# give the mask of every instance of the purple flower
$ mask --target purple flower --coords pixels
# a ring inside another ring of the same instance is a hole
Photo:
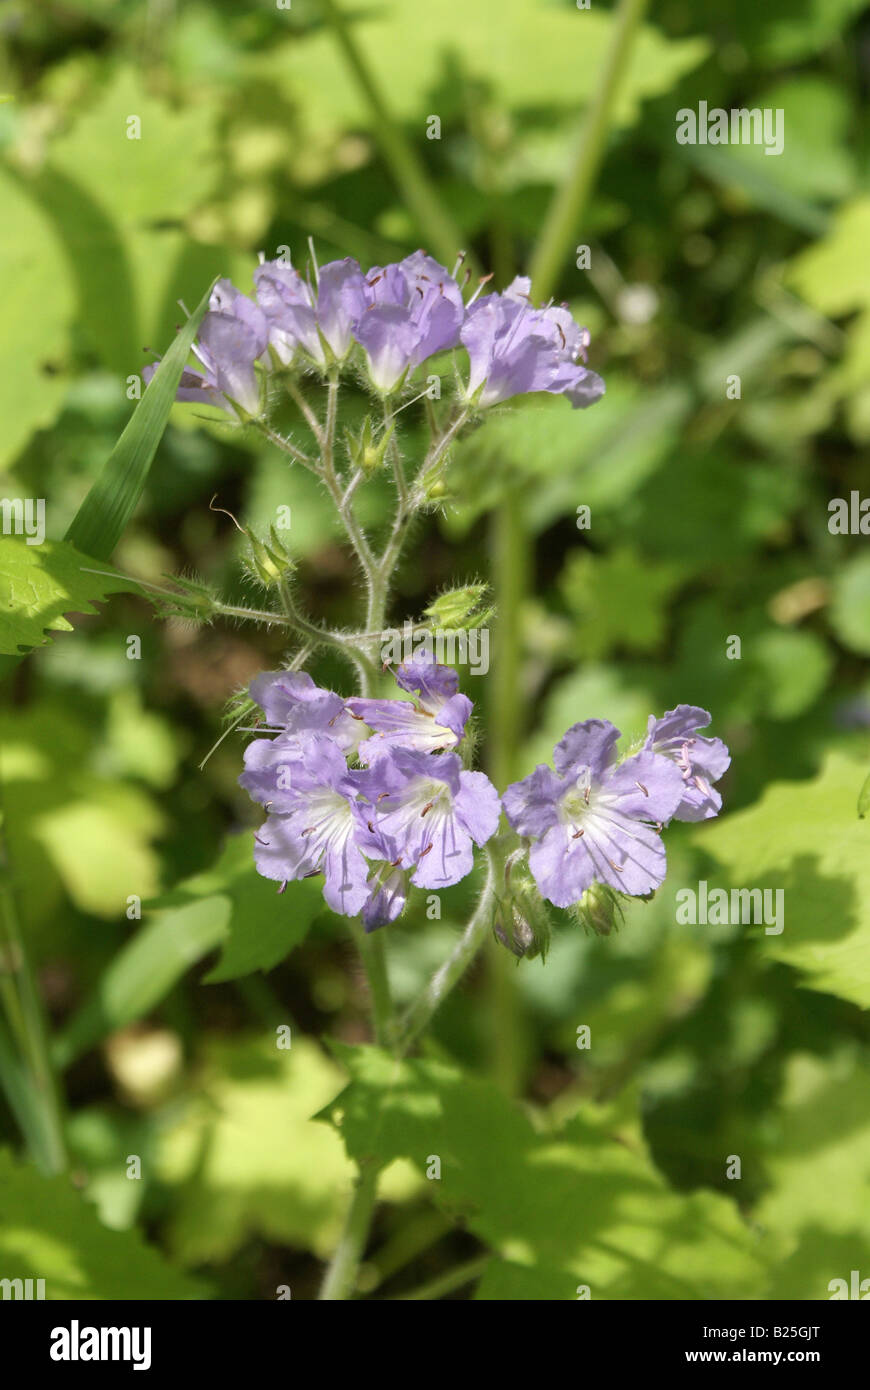
[[[354,335],[366,351],[371,379],[378,390],[386,394],[397,388],[408,370],[438,352],[458,345],[465,309],[459,287],[445,268],[420,250],[396,264],[373,268],[365,282],[366,307],[354,323]]]
[[[349,771],[340,748],[329,738],[311,734],[288,758],[277,780],[268,817],[255,838],[255,864],[262,876],[284,882],[324,873],[324,899],[335,912],[352,917],[361,911],[372,893],[367,882],[370,868],[357,842],[357,822],[353,810],[359,791],[360,774]],[[247,751],[256,762],[261,744],[255,743]],[[240,780],[246,786],[248,772]]]
[[[573,407],[586,407],[600,398],[606,388],[600,376],[584,367],[589,338],[587,331],[578,327],[566,308],[555,306],[534,310],[529,300],[530,280],[517,276],[504,293],[487,295],[470,305],[460,337],[469,354],[470,374],[465,396],[484,408],[520,394],[543,391],[567,396]]]
[[[302,349],[317,365],[326,366],[329,352],[336,361],[343,361],[352,346],[352,324],[363,311],[367,303],[364,276],[357,262],[350,257],[324,265],[319,271],[315,290],[291,265],[277,260],[262,264],[253,272],[258,304],[268,321],[269,339],[281,361],[288,364],[298,349]]]
[[[717,815],[722,803],[720,794],[713,789],[712,784],[720,779],[729,766],[731,760],[729,750],[721,739],[699,736],[697,731],[711,723],[711,714],[697,706],[679,705],[659,719],[650,716],[645,748],[673,760],[680,769],[683,781],[683,795],[674,817],[683,821],[695,822]]]
[[[257,305],[240,292],[227,279],[217,281],[210,298],[210,307],[201,321],[193,351],[204,368],[203,372],[188,367],[183,371],[176,397],[177,401],[194,401],[213,405],[234,413],[232,403],[237,403],[249,414],[258,414],[260,409],[260,390],[254,365],[266,349],[268,338],[266,319]],[[149,382],[157,367],[150,364],[143,369],[143,380]]]
[[[391,748],[407,748],[425,752],[454,748],[462,740],[473,703],[458,691],[458,676],[455,671],[425,658],[419,658],[399,666],[396,677],[399,688],[418,694],[417,702],[360,698],[354,697],[347,701],[347,708],[374,731],[374,736],[360,743],[359,756],[366,762]]]
[[[554,751],[555,770],[540,764],[531,775],[507,788],[502,801],[509,822],[518,833],[533,839],[528,862],[541,894],[560,908],[578,902],[594,881],[629,895],[644,895],[662,884],[666,868],[665,852],[658,831],[674,815],[684,793],[683,780],[678,767],[667,758],[646,749],[616,764],[616,744],[620,733],[610,722],[592,719],[572,725]]]
[[[355,813],[360,825],[362,846],[371,857],[386,857],[394,867],[411,871],[411,882],[419,887],[437,889],[457,883],[470,872],[473,864],[473,843],[483,845],[496,831],[500,815],[499,800],[494,787],[483,773],[463,771],[458,756],[452,753],[430,754],[398,748],[378,758],[369,770],[364,784],[366,803],[357,804]]]
[[[366,931],[370,932],[397,919],[404,909],[407,899],[408,872],[390,862],[386,861],[377,865],[371,874],[369,897],[362,910],[362,920]]]
[[[298,735],[307,732],[321,733],[333,739],[345,753],[356,752],[362,733],[360,721],[347,712],[344,698],[333,692],[319,688],[307,672],[282,670],[262,673],[253,680],[250,687],[251,698],[262,708],[269,726],[282,729],[289,735]]]

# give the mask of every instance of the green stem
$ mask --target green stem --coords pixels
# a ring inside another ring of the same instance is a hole
[[[35,1160],[47,1175],[64,1171],[66,1161],[60,1093],[51,1055],[45,1016],[34,973],[19,926],[12,876],[2,824],[4,812],[0,801],[0,938],[12,977],[16,997],[15,1018],[9,1020],[11,1028],[20,1027],[19,1037],[23,1052],[21,1065],[17,1065],[11,1039],[4,1036],[0,1064],[0,1071],[7,1088],[10,1104],[23,1128]]]
[[[370,1162],[361,1164],[352,1199],[346,1215],[344,1228],[336,1250],[327,1270],[318,1299],[325,1301],[343,1301],[352,1297],[359,1267],[367,1240],[376,1201],[379,1169],[376,1163]]]
[[[446,212],[413,147],[390,112],[377,81],[357,41],[348,17],[334,0],[321,0],[321,6],[334,32],[339,45],[374,117],[373,130],[385,160],[397,184],[433,251],[450,267],[462,246],[461,235]]]
[[[346,1216],[344,1230],[325,1277],[319,1297],[323,1300],[346,1300],[352,1296],[360,1262],[368,1237],[377,1197],[378,1165],[370,1161],[361,1162],[353,1196]],[[388,976],[383,937],[380,933],[366,933],[360,924],[357,928],[358,943],[371,995],[373,1028],[376,1042],[380,1047],[394,1048],[396,1027]]]
[[[460,980],[475,958],[490,929],[500,865],[487,846],[487,876],[480,900],[462,936],[447,961],[436,971],[427,985],[407,1012],[401,1024],[397,1049],[400,1055],[404,1055],[423,1031],[446,996]]]
[[[391,1048],[395,1045],[396,1026],[388,974],[383,933],[379,931],[368,933],[360,926],[357,931],[359,951],[365,971],[371,997],[373,1029],[376,1043],[380,1046]]]
[[[534,545],[524,522],[522,493],[517,486],[509,490],[493,519],[493,582],[497,609],[495,681],[491,690],[489,759],[490,773],[496,787],[502,792],[515,777],[517,749],[525,730],[525,705],[523,679],[522,611],[531,576]],[[488,978],[489,1031],[493,1072],[499,1085],[510,1095],[517,1091],[520,1079],[523,1027],[514,959],[494,942],[487,960]]]
[[[437,1300],[463,1286],[477,1281],[484,1272],[492,1257],[486,1254],[470,1260],[436,1277],[412,1291],[397,1296],[399,1300],[410,1301]]]
[[[618,87],[627,65],[633,41],[646,8],[647,0],[620,0],[616,15],[612,41],[595,95],[585,114],[569,174],[553,197],[530,268],[535,299],[548,299],[555,290],[564,259],[578,234],[588,199],[602,160]]]

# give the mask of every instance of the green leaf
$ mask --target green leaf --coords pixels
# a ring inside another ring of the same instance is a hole
[[[212,895],[182,906],[157,912],[113,958],[102,974],[95,994],[73,1018],[57,1042],[56,1055],[59,1065],[66,1065],[109,1034],[140,1019],[158,1005],[191,967],[214,949],[226,937],[231,908],[227,897]]]
[[[112,593],[136,587],[121,576],[114,577],[87,572],[104,566],[66,541],[45,541],[37,545],[29,545],[25,540],[0,537],[0,653],[19,655],[22,648],[41,646],[48,640],[46,633],[50,631],[72,631],[72,625],[63,615],[74,612],[89,614],[96,612],[91,603]]]
[[[742,928],[757,936],[760,948],[769,958],[786,963],[800,972],[803,984],[870,1008],[870,828],[854,814],[856,789],[864,775],[864,766],[839,752],[830,754],[818,776],[811,781],[774,783],[756,805],[697,830],[696,842],[723,870],[709,886],[783,889],[784,927],[780,934],[766,934],[762,926]]]
[[[747,643],[747,656],[752,678],[758,686],[758,708],[772,719],[791,719],[807,710],[825,689],[833,664],[832,657],[823,639],[810,630],[768,629]]]
[[[184,222],[211,193],[219,176],[215,108],[205,97],[174,108],[148,91],[141,72],[131,64],[113,69],[95,101],[49,145],[47,165],[31,189],[59,233],[66,248],[79,297],[79,320],[89,345],[109,369],[121,376],[140,370],[143,345],[158,346],[153,335],[167,332],[163,309],[179,256],[190,241]]]
[[[849,391],[864,388],[870,366],[870,289],[866,274],[866,248],[870,234],[870,198],[864,196],[844,205],[837,212],[828,235],[795,258],[788,267],[788,281],[811,305],[822,313],[834,317],[861,311],[849,326],[843,370],[844,383]]]
[[[67,538],[77,547],[103,559],[110,556],[134,512],[144,487],[148,472],[167,423],[181,376],[200,322],[207,308],[211,291],[209,286],[194,312],[180,330],[157,370],[99,476],[78,511],[67,533]]]
[[[789,1058],[765,1157],[766,1192],[753,1215],[781,1246],[774,1267],[775,1281],[770,1297],[820,1300],[830,1297],[829,1282],[838,1277],[849,1283],[851,1269],[861,1269],[861,1278],[870,1277],[870,1205],[866,1199],[870,1184],[870,1087],[866,1059],[847,1046],[825,1059],[802,1052]]]
[[[445,34],[455,62],[469,79],[481,78],[496,99],[516,111],[585,106],[598,86],[600,71],[612,41],[614,16],[602,10],[579,11],[542,0],[483,0],[471,7],[459,0],[443,0],[435,10],[396,3],[354,13],[343,0],[356,41],[372,71],[389,73],[389,107],[397,119],[410,119],[432,108],[422,104],[422,95],[443,87]],[[370,126],[373,117],[356,84],[348,80],[348,70],[330,32],[318,27],[308,37],[275,46],[258,70],[305,95],[304,118],[310,133]],[[637,118],[642,99],[670,90],[684,73],[698,66],[710,51],[706,39],[669,40],[650,24],[640,27],[615,102],[615,122],[622,125]],[[547,54],[546,62],[528,61],[531,53]]]
[[[291,1049],[278,1049],[277,1038],[212,1043],[197,1093],[184,1117],[163,1135],[158,1161],[162,1179],[173,1184],[176,1193],[169,1225],[169,1242],[177,1258],[188,1264],[226,1260],[253,1235],[283,1245],[301,1246],[325,1257],[337,1240],[355,1172],[333,1131],[308,1120],[335,1092],[341,1073],[311,1040],[293,1035]]]
[[[578,619],[575,628],[578,649],[586,660],[596,660],[621,647],[640,652],[656,651],[664,638],[668,599],[680,581],[681,569],[675,564],[646,561],[629,547],[622,547],[601,557],[584,550],[570,555],[560,578],[560,587],[566,603]]]
[[[452,1067],[433,1061],[399,1061],[377,1048],[334,1045],[352,1080],[324,1113],[340,1131],[349,1155],[386,1164],[405,1157],[424,1173],[433,1155],[441,1158],[441,1180],[428,1184],[435,1201],[505,1260],[526,1267],[529,1287],[539,1266],[548,1291],[558,1286],[570,1298],[579,1281],[590,1285],[593,1297],[682,1299],[750,1296],[762,1287],[765,1275],[756,1244],[730,1200],[709,1192],[672,1194],[644,1151],[636,1114],[586,1106],[557,1131],[537,1131],[522,1109],[491,1084],[467,1077]]]
[[[870,555],[855,555],[839,569],[835,576],[829,613],[831,625],[836,635],[846,647],[863,655],[870,654]]]
[[[268,971],[285,959],[305,937],[316,916],[326,911],[319,881],[307,880],[289,883],[284,894],[277,893],[278,884],[258,874],[254,866],[252,837],[249,833],[230,837],[219,859],[212,868],[185,881],[155,902],[153,906],[176,906],[208,896],[211,901],[225,903],[227,928],[222,937],[222,956],[205,980],[210,983],[236,978],[257,971]]]
[[[0,469],[12,461],[36,430],[52,424],[68,385],[62,370],[66,363],[68,328],[73,303],[63,258],[63,248],[23,190],[19,179],[7,169],[0,168],[0,202],[4,211],[0,224],[0,262],[4,270],[3,335],[0,347],[0,415],[4,423],[0,445]]]
[[[173,1300],[202,1298],[207,1294],[204,1285],[173,1269],[135,1231],[113,1232],[101,1225],[95,1208],[73,1189],[67,1175],[44,1179],[31,1167],[17,1163],[8,1151],[0,1151],[0,1269],[5,1279],[44,1279],[46,1300]]]
[[[123,920],[129,893],[145,897],[158,891],[160,872],[153,841],[163,828],[164,816],[147,790],[124,781],[117,766],[107,761],[105,729],[91,708],[78,714],[68,696],[37,699],[25,707],[0,712],[3,797],[9,847],[28,927],[62,953],[70,952],[83,966],[104,938],[103,932],[83,934],[61,890],[78,910],[118,923]]]

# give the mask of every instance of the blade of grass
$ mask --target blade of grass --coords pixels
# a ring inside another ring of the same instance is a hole
[[[134,512],[143,491],[151,464],[166,426],[181,376],[200,322],[207,308],[211,290],[211,285],[194,312],[183,326],[166,354],[104,466],[82,503],[65,536],[80,550],[94,558],[108,560]],[[0,655],[0,683],[16,669],[26,653],[19,655]]]
[[[157,448],[166,426],[181,376],[200,322],[207,308],[211,291],[210,287],[193,313],[178,333],[101,472],[85,498],[65,536],[81,551],[98,559],[109,559],[139,501]]]

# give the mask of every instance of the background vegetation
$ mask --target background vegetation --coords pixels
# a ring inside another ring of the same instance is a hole
[[[498,608],[490,676],[463,680],[478,707],[482,757],[500,785],[530,769],[574,720],[602,715],[635,736],[650,713],[687,700],[706,706],[734,754],[719,822],[671,829],[668,883],[606,940],[560,927],[547,962],[515,962],[497,943],[437,1017],[433,1040],[397,1089],[375,1056],[346,1047],[367,1038],[365,985],[345,923],[324,911],[316,884],[297,884],[280,900],[249,866],[254,809],[237,786],[243,740],[232,734],[212,753],[228,698],[284,655],[279,635],[159,620],[141,596],[117,593],[8,672],[2,691],[4,1102],[0,1107],[0,1277],[44,1277],[57,1297],[313,1297],[347,1205],[354,1154],[390,1161],[360,1287],[370,1297],[573,1298],[580,1282],[606,1298],[828,1297],[829,1280],[870,1273],[870,1090],[866,1071],[870,993],[870,833],[856,806],[870,759],[870,554],[866,537],[828,532],[828,501],[870,488],[870,306],[867,112],[870,18],[858,0],[660,0],[636,32],[596,149],[593,123],[615,19],[605,0],[475,0],[354,5],[342,31],[329,4],[171,0],[13,0],[4,7],[0,119],[2,334],[0,338],[0,495],[47,498],[49,536],[62,537],[133,410],[126,385],[220,273],[248,289],[257,251],[346,256],[378,264],[424,245],[445,260],[463,245],[500,285],[527,267],[592,330],[591,365],[607,379],[607,397],[586,414],[538,396],[501,412],[455,453],[446,507],[421,529],[401,574],[397,622],[455,579],[490,579]],[[112,563],[147,581],[196,572],[236,602],[251,601],[239,534],[211,497],[265,534],[279,504],[292,507],[291,542],[308,608],[327,622],[356,621],[356,573],[315,482],[260,440],[177,407]],[[447,952],[474,896],[468,882],[444,893],[441,922],[418,912],[387,931],[396,998],[408,1001]],[[675,893],[698,884],[785,888],[785,930],[676,924]],[[783,108],[785,150],[675,144],[675,112],[698,104]],[[581,191],[563,237],[540,238],[558,186]],[[390,121],[362,87],[341,36],[375,76]],[[366,490],[366,523],[375,526],[387,494],[376,481]],[[32,964],[49,1025],[43,1037],[21,951]],[[8,652],[40,642],[42,623],[8,634]],[[348,689],[349,672],[324,657],[319,681]],[[2,608],[16,602],[10,542]],[[443,1156],[442,1182],[425,1181],[428,1154]],[[293,1026],[292,1049],[274,1046],[280,1024]],[[141,922],[125,915],[130,894],[144,901]],[[126,139],[128,116],[141,117],[142,139]],[[141,1156],[142,1179],[127,1178],[127,1156]],[[577,245],[591,247],[590,269],[575,267]]]

